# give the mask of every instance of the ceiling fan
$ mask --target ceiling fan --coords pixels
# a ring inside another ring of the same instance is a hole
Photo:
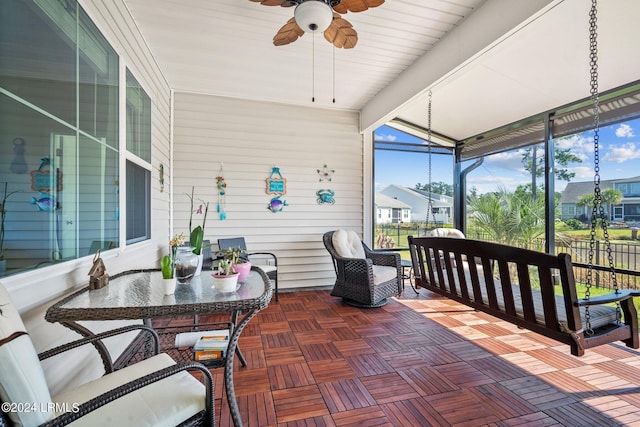
[[[289,44],[297,40],[306,32],[312,33],[323,32],[325,39],[336,47],[348,49],[354,47],[359,39],[353,25],[339,15],[349,12],[361,12],[384,4],[384,0],[249,0],[268,6],[277,6],[288,7],[295,6],[294,15],[275,35],[273,41],[274,45],[279,46]]]

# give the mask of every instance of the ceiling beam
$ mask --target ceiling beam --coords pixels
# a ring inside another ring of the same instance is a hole
[[[551,6],[564,0],[531,0],[515,2],[511,0],[489,0],[465,19],[462,24],[450,32],[431,49],[410,66],[366,104],[360,112],[360,128],[362,132],[371,131],[394,118],[400,108],[408,102],[426,92],[431,86],[452,74],[505,37],[513,30]]]

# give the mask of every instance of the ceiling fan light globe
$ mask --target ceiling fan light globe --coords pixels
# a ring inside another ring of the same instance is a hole
[[[333,19],[333,11],[330,6],[322,1],[316,0],[308,0],[295,7],[294,15],[296,22],[302,30],[309,33],[324,32],[330,25]]]

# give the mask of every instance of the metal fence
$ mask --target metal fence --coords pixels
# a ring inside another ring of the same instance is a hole
[[[610,244],[616,275],[617,284],[620,289],[640,289],[640,244],[614,242]],[[387,237],[389,244],[388,248],[399,250],[408,249],[407,235],[421,236],[435,226],[422,223],[399,223],[397,224],[379,224],[376,229],[376,237],[383,235]],[[586,240],[556,241],[556,253],[570,253],[573,263],[580,264],[588,264],[590,247],[590,241]],[[613,282],[610,272],[596,270],[592,270],[592,284],[599,288],[613,289]],[[604,241],[598,240],[594,244],[594,253],[593,264],[605,266],[609,265],[608,257]],[[513,242],[512,245],[538,251],[544,251],[544,239],[534,239],[527,242]],[[577,282],[586,283],[588,268],[575,264],[574,273]],[[468,238],[487,241],[493,241],[490,235],[476,232],[472,232],[467,235]],[[378,249],[382,247],[375,245]]]

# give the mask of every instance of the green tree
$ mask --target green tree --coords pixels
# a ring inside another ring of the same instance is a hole
[[[621,192],[612,188],[609,188],[601,191],[601,200],[607,217],[610,217],[611,207],[620,203],[623,197]],[[590,218],[591,216],[595,198],[594,194],[585,194],[576,202],[576,206],[582,209],[587,208],[588,212],[587,217]]]
[[[515,192],[510,192],[501,186],[496,192],[484,194],[471,201],[469,209],[472,215],[470,225],[482,232],[491,240],[501,243],[517,246],[531,247],[535,239],[544,234],[545,220],[544,200],[540,198],[534,198],[529,190],[524,185]]]
[[[432,182],[430,190],[429,187],[429,183],[423,184],[420,183],[416,184],[415,189],[420,190],[426,191],[430,193],[446,195],[447,196],[453,197],[453,185],[443,182],[440,181],[436,182]]]
[[[582,159],[572,153],[570,149],[562,149],[558,148],[558,145],[555,145],[554,155],[555,159],[555,175],[557,179],[569,182],[575,177],[575,173],[569,171],[567,167],[571,163],[582,163]],[[534,158],[534,150],[536,155],[535,174],[536,177],[541,177],[545,175],[544,162],[539,159],[538,157],[540,153],[544,153],[544,148],[539,145],[535,147],[529,147],[524,150],[521,161],[525,170],[531,173],[534,168],[533,162]]]

